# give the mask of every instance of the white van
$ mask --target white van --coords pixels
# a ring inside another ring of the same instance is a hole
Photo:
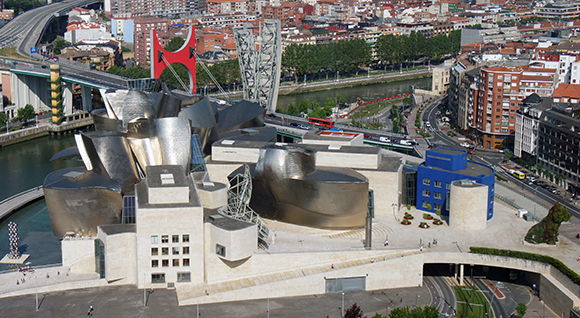
[[[379,137],[379,140],[380,142],[389,143],[391,142],[390,138],[386,137]]]

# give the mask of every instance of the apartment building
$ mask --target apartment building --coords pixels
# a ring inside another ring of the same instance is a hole
[[[254,7],[251,1],[245,0],[206,0],[207,10],[207,14],[231,14],[235,13],[248,14],[254,11]]]
[[[551,104],[551,98],[547,97],[541,97],[534,93],[522,100],[522,104],[516,114],[516,129],[514,139],[514,156],[536,163],[537,149],[538,133],[540,118],[543,112],[550,108]]]
[[[104,0],[104,10],[106,15],[118,18],[127,18],[143,16],[164,16],[180,14],[190,14],[197,10],[198,3],[194,0],[173,0],[169,1],[161,0]]]
[[[560,1],[562,0],[551,3],[549,3],[542,7],[537,8],[536,13],[540,18],[553,19],[566,19],[570,20],[580,17],[580,2]]]
[[[580,119],[577,118],[580,113],[580,84],[561,84],[554,90],[552,108],[543,112],[540,116],[539,123],[537,149],[537,163],[550,171],[553,175],[556,182],[561,184],[571,192],[576,194],[580,194]]]
[[[148,55],[151,48],[150,31],[152,28],[157,30],[160,41],[169,41],[168,37],[169,25],[170,25],[169,20],[155,17],[150,17],[148,18],[137,18],[134,20],[135,30],[134,34],[135,44],[135,62],[144,67],[148,64]]]

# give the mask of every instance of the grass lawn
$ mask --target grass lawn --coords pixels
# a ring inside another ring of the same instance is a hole
[[[489,308],[489,304],[487,300],[481,291],[475,286],[475,290],[472,290],[472,286],[456,286],[455,290],[457,301],[457,316],[460,317],[465,318],[469,316],[473,317],[484,318],[493,318],[493,312]],[[488,317],[486,314],[487,311]]]

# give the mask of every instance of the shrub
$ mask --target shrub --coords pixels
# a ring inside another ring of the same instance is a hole
[[[519,251],[504,250],[500,249],[480,247],[470,247],[470,252],[474,253],[490,255],[495,255],[507,257],[511,257],[524,259],[541,262],[552,265],[553,266],[573,281],[575,284],[580,285],[580,276],[575,272],[569,268],[563,263],[559,260],[549,256],[538,254]]]

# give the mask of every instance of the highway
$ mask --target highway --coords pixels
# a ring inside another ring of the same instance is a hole
[[[78,7],[100,2],[100,0],[65,0],[60,2],[56,2],[27,11],[17,16],[12,20],[0,29],[0,48],[14,46],[20,55],[33,58],[42,62],[31,63],[40,69],[45,64],[46,57],[39,54],[31,54],[31,48],[36,47],[42,37],[45,28],[53,17],[64,14],[72,8]],[[87,66],[80,63],[68,62],[63,61],[61,63],[61,74],[101,86],[115,88],[127,88],[126,78],[98,71],[89,70]]]

